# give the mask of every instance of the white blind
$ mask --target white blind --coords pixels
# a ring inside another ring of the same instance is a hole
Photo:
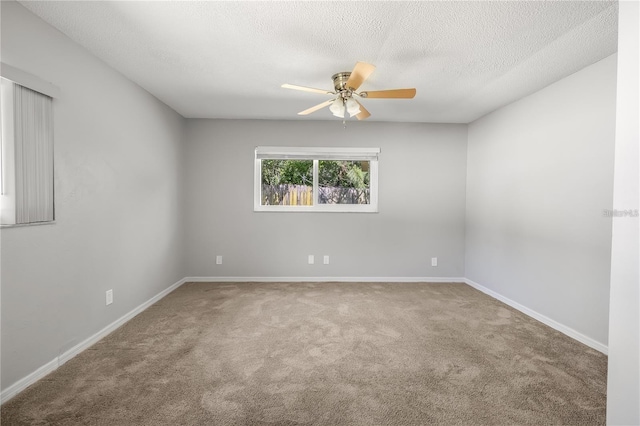
[[[256,159],[282,159],[335,160],[372,161],[378,160],[378,155],[380,152],[380,148],[331,148],[327,147],[323,148],[303,147],[276,147],[260,146],[255,149]]]
[[[52,98],[14,83],[15,178],[16,204],[16,223],[20,224],[50,221],[54,220],[53,151],[53,137]]]

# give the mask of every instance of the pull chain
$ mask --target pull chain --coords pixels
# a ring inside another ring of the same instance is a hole
[[[343,112],[344,110],[343,117],[343,126],[346,131],[346,115],[347,113],[346,102],[345,98],[342,99],[343,103]]]

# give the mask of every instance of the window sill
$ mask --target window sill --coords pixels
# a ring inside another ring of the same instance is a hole
[[[55,225],[57,221],[53,220],[55,221],[39,222],[20,224],[2,224],[0,225],[0,229],[16,228],[27,227],[35,226],[50,225]]]
[[[378,209],[374,208],[314,208],[310,206],[290,206],[286,207],[278,206],[261,206],[259,207],[254,207],[254,212],[260,213],[264,212],[281,213],[368,213],[378,213]]]

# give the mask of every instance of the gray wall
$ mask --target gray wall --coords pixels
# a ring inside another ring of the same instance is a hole
[[[98,331],[185,276],[182,266],[179,192],[182,156],[181,143],[185,120],[156,99],[14,2],[1,2],[2,61],[61,87],[61,97],[54,100],[56,224],[6,229],[1,230],[1,292],[2,390]],[[105,307],[105,290],[114,289],[114,304]]]
[[[612,247],[609,338],[609,355],[607,417],[607,425],[640,425],[640,272],[638,266],[640,255],[639,233],[640,229],[638,217],[620,217],[614,219]],[[639,78],[640,5],[636,2],[619,2],[619,37],[616,135],[615,150],[614,207],[620,210],[640,209],[639,138],[640,134]]]
[[[187,271],[193,276],[284,277],[464,277],[464,217],[467,126],[461,125],[368,123],[348,122],[346,130],[340,121],[307,122],[283,121],[187,120],[186,214],[187,218]],[[278,213],[253,211],[254,148],[258,145],[380,147],[379,176],[379,213]],[[316,255],[316,265],[307,265],[308,254]],[[440,266],[430,267],[430,258],[438,256]],[[330,255],[330,265],[323,265],[321,255]],[[215,265],[215,255],[223,255],[223,265]]]
[[[612,209],[613,151],[615,130],[616,56],[612,55],[544,89],[469,124],[467,183],[466,248],[466,277],[479,284],[606,345],[608,333],[611,219],[603,217],[603,209]]]

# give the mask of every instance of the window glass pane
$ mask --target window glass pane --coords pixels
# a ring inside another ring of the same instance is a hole
[[[319,204],[370,204],[370,161],[324,160],[319,160],[318,179],[319,188],[318,201]]]
[[[261,180],[262,186],[261,201],[261,205],[313,205],[313,160],[261,160]]]

